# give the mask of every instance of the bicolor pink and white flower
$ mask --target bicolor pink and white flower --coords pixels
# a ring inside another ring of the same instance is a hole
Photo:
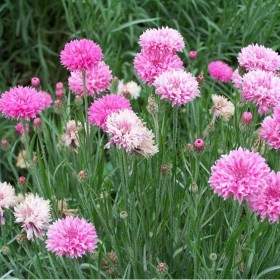
[[[47,235],[46,246],[47,250],[52,252],[59,256],[66,256],[70,258],[74,258],[81,257],[87,252],[92,253],[95,249],[97,245],[98,239],[97,233],[95,228],[92,223],[88,223],[85,219],[77,217],[68,216],[63,219],[59,219],[53,224],[49,228]]]

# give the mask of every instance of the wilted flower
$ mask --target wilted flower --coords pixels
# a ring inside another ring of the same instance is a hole
[[[22,223],[22,228],[26,231],[28,240],[34,240],[34,235],[39,238],[42,238],[44,229],[45,231],[48,227],[50,219],[51,221],[50,214],[50,207],[49,200],[45,200],[37,195],[31,193],[24,197],[26,198],[22,202],[15,207],[15,212],[14,214],[16,219],[15,222],[18,223]]]
[[[210,113],[212,113],[215,119],[219,117],[227,121],[234,115],[234,112],[235,108],[233,103],[225,98],[224,96],[219,96],[214,94],[212,97],[211,97],[214,104],[214,106],[210,109]]]
[[[66,199],[62,199],[64,200],[57,200],[57,207],[58,215],[61,216],[63,215],[68,216],[75,216],[77,214],[78,210],[79,209],[68,209],[68,204]]]
[[[30,164],[28,161],[28,154],[26,150],[21,150],[23,151],[20,151],[18,155],[17,160],[16,166],[23,169],[29,168]],[[36,152],[33,152],[33,163],[36,163],[37,161],[37,159]]]
[[[217,259],[217,254],[215,253],[211,253],[209,257],[210,260],[212,261],[216,261]]]
[[[62,140],[65,146],[75,149],[78,147],[79,147],[79,136],[78,134],[82,127],[81,123],[74,120],[71,120],[67,122],[66,129],[66,134],[63,134],[62,136]]]
[[[120,218],[123,219],[127,218],[128,216],[127,212],[125,211],[121,211],[120,214]]]
[[[113,275],[116,274],[115,268],[119,263],[116,253],[114,251],[110,251],[112,252],[107,253],[106,258],[102,258],[102,264],[101,269],[106,273],[109,275]]]
[[[63,219],[59,219],[53,224],[49,228],[47,235],[46,246],[47,250],[52,252],[59,256],[65,255],[70,258],[74,258],[81,257],[87,252],[92,253],[95,249],[97,245],[98,238],[95,227],[92,223],[88,223],[85,219],[77,217],[69,217],[69,216]]]
[[[10,183],[4,182],[5,183],[0,182],[0,224],[4,224],[5,222],[3,214],[5,209],[7,209],[17,203],[17,201],[14,188],[9,184]]]

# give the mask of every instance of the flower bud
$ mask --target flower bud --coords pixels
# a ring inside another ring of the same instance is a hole
[[[64,97],[64,93],[63,89],[56,89],[55,93],[57,98],[59,99],[63,99]]]
[[[33,124],[36,128],[41,127],[42,123],[41,124],[41,119],[40,118],[36,118],[33,120]]]
[[[31,85],[36,88],[40,86],[40,79],[37,77],[33,77],[31,80]]]
[[[216,261],[217,259],[217,254],[215,253],[211,253],[209,257],[211,261]]]
[[[25,184],[26,180],[25,176],[21,176],[20,178],[19,176],[19,182],[20,186],[23,186]]]
[[[195,140],[193,145],[196,152],[200,152],[204,149],[205,145],[204,141],[201,139],[197,139]]]
[[[83,105],[83,99],[80,95],[76,95],[74,101],[75,105],[79,107]]]
[[[192,51],[189,52],[189,58],[192,60],[196,59],[197,55],[197,52],[192,50]]]
[[[63,83],[61,82],[57,82],[56,85],[56,89],[63,89],[64,87]]]
[[[6,139],[2,139],[1,142],[1,147],[4,149],[8,148],[9,144],[7,140]]]
[[[202,84],[204,81],[204,76],[201,74],[197,76],[196,79],[199,84]]]
[[[252,122],[253,117],[251,112],[244,112],[241,119],[242,123],[246,125],[250,125]]]

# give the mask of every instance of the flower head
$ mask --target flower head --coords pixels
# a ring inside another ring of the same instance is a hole
[[[10,89],[10,90],[2,94],[0,101],[0,110],[5,116],[10,118],[17,119],[22,118],[28,120],[31,118],[35,118],[37,114],[40,114],[42,110],[46,108],[45,100],[46,96],[37,92],[34,88],[18,86]]]
[[[15,212],[14,214],[16,219],[15,222],[18,223],[22,223],[22,227],[27,233],[27,240],[34,240],[34,235],[39,238],[42,238],[44,230],[48,228],[49,222],[51,220],[50,215],[50,204],[49,200],[45,200],[37,195],[31,193],[26,196],[22,202],[15,207]]]
[[[184,105],[189,102],[196,98],[200,93],[199,89],[198,84],[195,77],[190,73],[180,70],[174,70],[172,71],[168,71],[163,73],[155,79],[154,84],[153,84],[156,88],[155,93],[161,96],[161,99],[167,99],[171,101],[173,106],[178,105]]]
[[[172,54],[178,51],[182,51],[185,45],[184,40],[182,36],[177,30],[167,27],[161,27],[163,28],[153,29],[149,29],[144,32],[140,37],[139,43],[142,48],[146,51],[151,53],[155,52],[164,53],[172,53]]]
[[[117,94],[127,98],[136,99],[139,97],[141,91],[141,87],[135,82],[133,81],[131,81],[125,84],[124,85],[123,80],[120,80],[118,84]]]
[[[92,95],[92,96],[101,92],[104,91],[110,87],[110,82],[112,78],[111,70],[109,68],[103,61],[100,61],[95,67],[91,69],[86,71],[86,88],[87,94]],[[78,94],[83,95],[83,83],[82,72],[80,71],[74,71],[76,72],[71,72],[71,75],[68,80],[69,86],[69,87],[74,94]]]
[[[143,123],[133,111],[126,109],[116,113],[112,113],[107,119],[106,123],[107,131],[111,137],[110,141],[107,145],[108,148],[111,144],[115,144],[119,148],[123,148],[128,152],[132,152],[140,154],[147,158],[153,155],[158,152],[158,148],[154,143],[154,134],[149,130],[145,127]]]
[[[15,190],[14,189],[9,183],[5,182],[4,183],[0,182],[0,224],[4,224],[5,222],[3,215],[3,211],[16,204],[17,203],[17,199],[15,194]]]
[[[208,71],[211,77],[216,80],[225,83],[230,81],[232,77],[233,71],[231,67],[227,64],[225,62],[219,61],[212,61],[208,66]]]
[[[233,103],[225,98],[224,96],[221,96],[213,94],[211,97],[214,105],[213,106],[210,110],[210,111],[214,116],[215,118],[219,117],[225,119],[223,120],[228,121],[234,114],[235,108]]]
[[[209,180],[210,185],[214,192],[226,199],[232,196],[241,203],[243,199],[247,199],[251,196],[261,193],[267,184],[266,179],[269,174],[270,170],[264,159],[257,153],[240,148],[232,151],[227,155],[223,155],[211,168],[211,176]]]
[[[117,112],[123,109],[131,109],[131,107],[129,101],[125,98],[124,97],[112,94],[107,94],[101,98],[94,101],[94,102],[89,109],[88,113],[89,121],[92,125],[96,125],[105,130],[106,130],[106,120],[109,115],[114,112]]]
[[[260,134],[261,139],[266,141],[270,147],[271,147],[274,149],[280,149],[280,120],[277,120],[277,118],[269,116],[263,120],[261,127]]]
[[[101,48],[95,43],[91,40],[87,39],[82,39],[80,40],[74,40],[66,44],[64,48],[60,54],[60,58],[61,64],[65,66],[69,71],[74,71],[78,70],[83,71],[90,70],[100,62],[103,56]]]
[[[276,173],[272,171],[269,176],[268,179],[267,188],[261,194],[254,196],[253,196],[249,199],[248,203],[252,211],[256,212],[261,218],[263,220],[267,217],[268,217],[270,222],[279,222],[280,208],[280,172]]]
[[[159,54],[155,56],[152,57],[147,53],[143,51],[140,53],[138,53],[134,60],[134,68],[137,74],[143,82],[148,84],[150,86],[152,85],[156,77],[158,77],[160,74],[169,70],[182,70],[184,69],[182,60],[176,55],[174,54],[169,54],[163,55]]]
[[[242,93],[242,98],[247,101],[252,102],[259,106],[259,113],[263,114],[274,108],[280,101],[280,78],[274,76],[272,72],[266,72],[262,70],[257,70],[255,71],[251,71],[243,76]]]
[[[256,70],[273,71],[271,72],[277,71],[280,67],[280,57],[277,52],[276,52],[269,48],[267,48],[261,45],[255,44],[251,44],[241,50],[241,51],[238,55],[238,60],[239,64],[247,70],[252,71],[252,70]]]
[[[98,238],[96,230],[93,224],[87,222],[84,218],[74,217],[69,216],[63,219],[59,219],[53,224],[49,228],[47,235],[46,246],[47,250],[52,252],[59,256],[66,256],[72,258],[82,257],[86,252],[92,253],[95,249],[97,245]]]

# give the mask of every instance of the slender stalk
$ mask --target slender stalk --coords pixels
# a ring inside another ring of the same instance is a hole
[[[88,101],[86,87],[86,72],[84,71],[82,71],[83,88],[83,92],[85,104],[85,119],[84,117],[86,128],[86,133],[88,136],[88,140],[89,138],[89,132],[88,115]]]

